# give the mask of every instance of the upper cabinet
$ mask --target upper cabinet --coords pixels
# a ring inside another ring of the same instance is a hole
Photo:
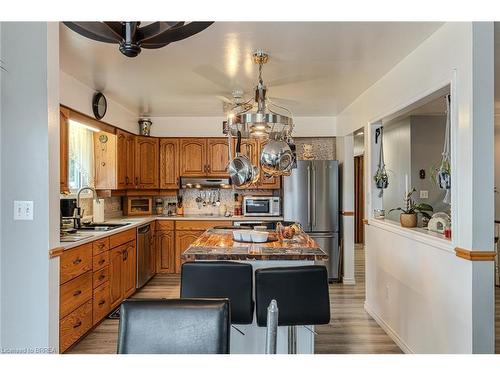
[[[227,138],[211,138],[207,140],[207,158],[206,162],[207,168],[206,176],[224,176],[228,175],[227,168],[229,161],[229,150]]]
[[[69,131],[68,126],[69,114],[69,110],[63,107],[60,107],[60,192],[65,192],[69,191],[68,177],[69,169],[69,140],[68,135]]]
[[[175,189],[179,188],[179,139],[165,138],[160,140],[160,151],[159,149],[160,157],[159,163],[160,169],[160,189]]]
[[[227,172],[226,168],[229,161],[227,138],[211,138],[207,139],[189,138],[180,139],[180,176],[200,176],[223,177],[227,176]]]
[[[117,129],[116,133],[117,139],[117,163],[116,167],[117,171],[117,188],[120,189],[135,188],[135,137],[133,134]]]
[[[158,138],[154,138],[142,136],[135,136],[135,179],[134,181],[137,189],[159,189],[159,142]]]

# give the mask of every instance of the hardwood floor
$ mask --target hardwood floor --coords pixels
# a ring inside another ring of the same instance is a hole
[[[355,255],[355,269],[356,285],[332,284],[330,288],[330,298],[332,317],[330,324],[316,327],[315,352],[323,354],[346,353],[402,353],[396,345],[364,310],[363,306],[365,295],[364,260],[364,249],[360,246],[356,246]],[[118,327],[118,320],[106,319],[67,353],[76,354],[86,354],[116,353],[116,347]],[[160,274],[154,277],[150,282],[132,297],[137,298],[178,298],[180,291],[179,276]],[[496,353],[500,353],[500,288],[495,288],[496,296],[496,319],[495,323],[496,335]]]

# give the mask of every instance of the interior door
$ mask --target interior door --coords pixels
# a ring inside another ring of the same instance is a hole
[[[311,186],[311,210],[312,232],[338,232],[338,201],[339,197],[338,190],[338,162],[331,160],[316,160],[311,162],[312,173]]]
[[[297,161],[297,168],[293,170],[291,176],[285,176],[283,180],[283,194],[284,198],[283,205],[283,215],[285,221],[295,221],[301,224],[305,231],[311,231],[311,208],[310,204],[311,178],[312,169],[310,161]]]

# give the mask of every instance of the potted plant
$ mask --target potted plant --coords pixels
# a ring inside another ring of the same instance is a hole
[[[433,212],[433,207],[428,204],[424,203],[415,203],[412,198],[412,194],[417,191],[414,187],[410,192],[406,194],[404,201],[405,203],[405,208],[398,207],[390,210],[389,212],[396,211],[401,211],[400,218],[400,222],[402,227],[412,228],[417,226],[417,214],[419,213],[426,218],[430,220],[431,216],[428,212]]]

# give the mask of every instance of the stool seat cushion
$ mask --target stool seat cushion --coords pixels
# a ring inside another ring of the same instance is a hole
[[[124,301],[121,306],[118,341],[118,354],[228,354],[230,346],[230,313],[229,300],[225,299],[202,300],[178,299],[171,300],[161,299],[137,299]]]
[[[272,299],[276,299],[279,311],[278,318],[278,325],[283,326],[328,324],[330,320],[330,307],[327,269],[323,266],[300,266],[296,267],[285,267],[263,268],[255,271],[256,309],[258,326],[267,326],[267,308]]]
[[[187,262],[182,265],[181,278],[181,298],[227,298],[230,300],[231,314],[231,324],[251,324],[253,320],[254,309],[253,292],[253,270],[251,265],[242,263],[226,261],[200,261],[196,262]]]

